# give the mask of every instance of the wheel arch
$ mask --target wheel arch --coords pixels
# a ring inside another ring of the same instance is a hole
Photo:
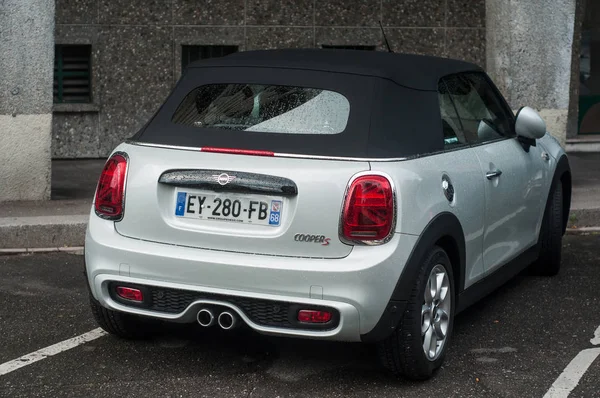
[[[436,242],[436,246],[438,246],[445,251],[449,258],[452,266],[454,286],[458,288],[455,289],[455,296],[458,296],[460,289],[460,291],[464,290],[464,273],[465,271],[461,265],[462,259],[459,247],[460,243],[458,243],[452,235],[445,235]]]
[[[572,179],[570,165],[567,156],[563,154],[559,159],[556,166],[546,203],[546,209],[550,200],[550,196],[556,187],[559,181],[561,181],[563,198],[562,231],[564,236],[568,222],[572,193]]]
[[[453,271],[457,280],[456,289],[458,293],[464,290],[464,279],[466,264],[466,259],[465,238],[461,223],[453,213],[449,212],[442,212],[434,217],[425,227],[413,249],[396,286],[391,298],[395,300],[403,300],[407,299],[413,286],[414,281],[420,268],[422,262],[430,249],[435,246],[439,246],[443,248],[450,258],[453,267]]]
[[[400,321],[409,298],[422,263],[430,249],[436,246],[443,248],[449,256],[452,266],[456,296],[464,290],[464,280],[466,264],[465,239],[463,230],[459,220],[452,212],[442,212],[433,218],[424,229],[412,250],[391,296],[388,304],[376,326],[369,332],[361,336],[362,342],[374,342],[383,340],[392,333]]]

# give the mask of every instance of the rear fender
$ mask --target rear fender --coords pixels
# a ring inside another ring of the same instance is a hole
[[[465,261],[466,257],[464,232],[460,223],[455,214],[444,212],[439,214],[430,221],[417,241],[392,294],[389,302],[382,316],[374,328],[369,332],[361,336],[362,342],[376,342],[387,338],[398,326],[404,312],[423,262],[430,249],[436,245],[442,238],[449,237],[458,252],[458,264],[453,263],[453,271],[457,288],[456,295],[464,290]]]

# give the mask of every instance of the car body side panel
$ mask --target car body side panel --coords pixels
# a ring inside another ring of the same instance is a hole
[[[546,199],[544,192],[550,180],[549,165],[541,156],[541,148],[532,145],[527,152],[516,138],[510,138],[473,147],[481,164],[481,178],[485,183],[485,224],[483,261],[486,274],[492,272],[536,243]],[[488,180],[485,173],[501,169],[502,174]]]
[[[558,160],[561,156],[566,154],[565,150],[560,144],[553,136],[546,132],[545,136],[538,140],[537,142],[542,145],[548,154],[556,160]],[[554,169],[551,170],[554,171]]]
[[[450,212],[458,218],[464,232],[466,256],[464,282],[465,289],[483,277],[482,247],[484,204],[484,182],[481,177],[481,170],[476,156],[472,148],[462,149],[396,163],[378,162],[371,162],[371,170],[385,172],[392,177],[397,188],[398,208],[396,231],[405,234],[421,235],[431,220],[441,213]],[[442,187],[442,175],[448,175],[455,192],[453,201],[449,202]]]

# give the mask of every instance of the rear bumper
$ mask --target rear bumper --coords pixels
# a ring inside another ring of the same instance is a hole
[[[397,234],[386,244],[379,246],[356,246],[347,257],[340,259],[320,259],[255,255],[191,248],[145,241],[124,237],[117,233],[112,222],[101,219],[92,214],[88,225],[85,247],[86,269],[92,294],[104,306],[114,310],[148,316],[176,322],[194,322],[198,311],[202,306],[213,304],[231,308],[252,328],[261,333],[346,341],[361,341],[361,336],[374,328],[384,312],[418,236]],[[240,307],[224,299],[212,300],[204,298],[195,300],[180,313],[168,313],[125,305],[112,299],[108,289],[111,281],[206,293],[215,295],[278,301],[300,304],[331,307],[339,312],[339,323],[333,330],[311,330],[266,326],[253,322]]]

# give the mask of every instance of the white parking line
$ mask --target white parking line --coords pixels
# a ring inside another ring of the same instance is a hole
[[[589,367],[600,354],[600,348],[590,348],[582,351],[572,360],[553,384],[548,392],[544,396],[544,398],[567,398],[570,393],[578,384],[580,379]]]
[[[600,348],[590,348],[582,351],[571,361],[552,385],[544,397],[545,398],[566,398],[577,385],[587,370],[600,354]],[[600,325],[594,333],[594,337],[589,341],[594,345],[600,345]]]
[[[67,340],[55,344],[25,355],[11,361],[0,364],[0,376],[7,374],[18,369],[46,358],[68,350],[85,343],[106,335],[106,332],[100,328],[98,328],[91,331]]]
[[[544,398],[564,398],[568,397],[570,393],[578,384],[581,378],[594,361],[600,354],[600,348],[591,348],[582,351],[570,362],[545,395]],[[593,338],[589,341],[593,345],[600,345],[600,325],[596,330]]]

